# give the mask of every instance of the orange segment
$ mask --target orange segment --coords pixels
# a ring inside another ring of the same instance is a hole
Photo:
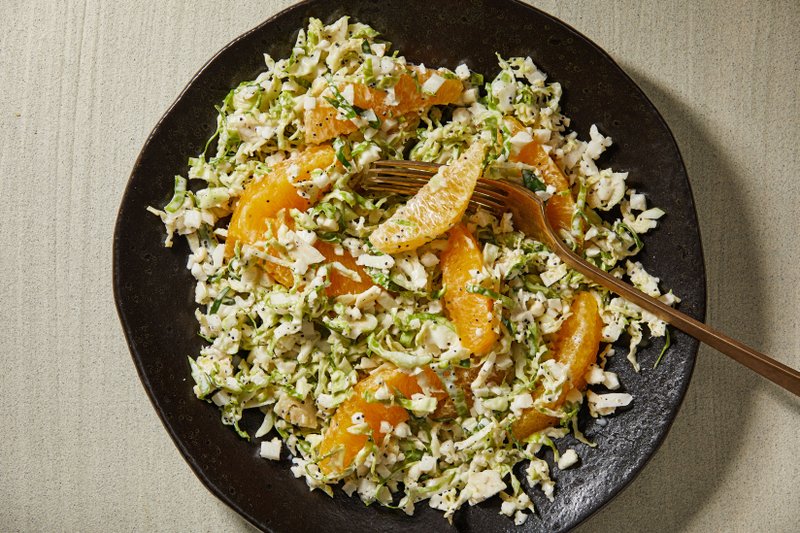
[[[381,105],[379,116],[397,116],[416,111],[421,111],[435,105],[443,105],[458,102],[464,87],[459,79],[445,78],[441,86],[437,89],[436,93],[431,95],[423,93],[421,87],[429,78],[435,74],[443,77],[442,72],[428,69],[424,74],[416,67],[417,81],[410,75],[401,75],[394,87],[396,106]],[[364,107],[356,102],[359,107]]]
[[[555,229],[570,231],[572,227],[572,218],[575,211],[575,202],[571,194],[569,183],[566,177],[558,166],[540,144],[534,141],[525,145],[513,160],[533,166],[540,172],[542,179],[546,184],[554,187],[557,191],[546,203],[545,209],[548,220]]]
[[[341,135],[346,135],[356,130],[357,126],[351,120],[342,120],[337,117],[338,111],[328,103],[318,99],[316,106],[312,109],[306,109],[304,112],[305,139],[307,143],[314,144],[326,141]]]
[[[559,419],[554,417],[549,416],[533,408],[529,408],[522,413],[521,417],[512,424],[512,430],[514,437],[518,440],[523,440],[530,435],[534,433],[554,426],[559,423]]]
[[[373,88],[363,84],[353,84],[353,106],[363,109],[372,109],[381,120],[423,110],[431,106],[457,102],[463,89],[462,83],[458,79],[446,78],[434,95],[422,94],[421,87],[437,70],[427,70],[424,74],[415,68],[418,83],[411,74],[402,74],[394,87],[394,99],[397,105],[389,105],[386,101],[388,95],[387,91]],[[316,144],[341,135],[349,134],[358,128],[351,120],[341,120],[337,118],[338,110],[322,98],[317,98],[316,107],[304,110],[304,123],[307,142]],[[339,87],[340,92],[345,87]]]
[[[568,393],[573,389],[583,391],[586,386],[585,375],[590,365],[595,363],[599,349],[603,325],[595,298],[590,292],[581,292],[576,294],[570,306],[572,314],[564,322],[552,339],[553,356],[559,362],[567,366],[570,382],[566,384],[559,399],[548,407],[555,410],[563,404]],[[531,407],[512,425],[513,436],[521,440],[533,433],[545,429],[558,423],[558,419],[546,415]]]
[[[590,365],[596,362],[597,355],[602,335],[603,324],[595,297],[588,291],[578,292],[569,307],[573,314],[567,318],[562,326],[556,333],[552,341],[554,350],[558,361],[568,366],[570,377],[571,387],[582,391],[586,386],[585,375]]]
[[[370,277],[361,265],[356,264],[355,260],[350,253],[346,251],[341,255],[336,255],[334,245],[327,242],[318,240],[314,245],[325,257],[328,263],[337,261],[347,268],[358,273],[362,281],[356,281],[346,276],[333,268],[329,268],[328,273],[330,284],[326,289],[326,293],[330,298],[346,294],[357,294],[365,291],[371,288],[374,284]]]
[[[421,381],[426,381],[434,396],[440,401],[446,399],[447,395],[438,377],[432,369],[425,367],[422,374],[414,376],[396,367],[386,367],[363,379],[356,384],[352,395],[337,408],[320,446],[319,455],[324,458],[319,465],[323,474],[328,475],[341,473],[349,467],[356,456],[368,442],[369,435],[349,433],[348,429],[354,426],[352,416],[360,412],[372,433],[373,442],[380,444],[385,435],[381,430],[381,422],[385,421],[394,426],[408,419],[408,412],[401,406],[384,404],[377,401],[369,402],[364,397],[367,392],[373,394],[385,384],[393,394],[410,398],[413,394],[422,393]]]
[[[547,201],[545,209],[548,220],[555,229],[570,231],[572,227],[572,218],[575,211],[575,202],[572,196],[569,181],[561,169],[538,142],[534,141],[524,146],[517,155],[511,158],[512,161],[519,162],[535,167],[540,173],[545,184],[552,186],[556,189],[556,194]],[[505,117],[504,122],[511,131],[512,136],[525,128],[515,117]]]
[[[306,180],[312,170],[330,166],[334,160],[334,150],[329,144],[309,148],[298,155],[273,166],[272,170],[257,181],[251,182],[239,198],[233,212],[229,225],[225,251],[227,257],[232,257],[236,243],[252,244],[262,239],[267,227],[267,220],[273,218],[282,210],[296,209],[304,211],[310,206],[308,200],[299,195],[297,190],[287,178],[297,165],[298,172],[296,180],[301,181]]]
[[[294,286],[294,275],[290,268],[268,261],[263,261],[261,264],[262,268],[270,274],[275,281],[288,288]],[[285,210],[282,213],[275,217],[266,220],[266,225],[270,228],[274,236],[282,225],[286,225],[291,228],[294,222]],[[266,249],[268,254],[276,257],[280,254],[272,246]]]
[[[432,240],[445,232],[461,219],[467,207],[477,181],[481,174],[486,145],[481,142],[475,142],[455,161],[439,170],[439,173],[432,178],[404,205],[398,208],[396,212],[370,235],[370,242],[379,250],[388,254],[396,253],[415,249]]]
[[[471,408],[474,402],[474,395],[471,386],[472,382],[477,378],[482,365],[476,364],[468,368],[457,367],[445,373],[446,378],[449,375],[453,377],[453,385],[462,391],[467,408]],[[438,403],[436,411],[430,415],[432,419],[444,419],[453,418],[458,415],[455,403],[452,398],[448,398],[444,401]],[[495,366],[491,373],[487,378],[486,383],[501,384],[506,378],[507,374],[507,370],[499,370]]]
[[[568,180],[556,163],[551,158],[539,142],[533,141],[524,146],[516,157],[516,160],[535,167],[540,171],[543,181],[548,185],[552,185],[559,192],[569,191],[570,189]]]
[[[282,224],[293,228],[293,221],[287,212],[291,209],[307,210],[309,206],[308,200],[299,195],[297,190],[288,179],[289,172],[298,171],[296,180],[301,181],[308,179],[310,172],[316,169],[329,167],[334,161],[334,151],[329,144],[309,148],[297,156],[276,164],[270,173],[249,184],[238,200],[230,221],[225,251],[227,257],[232,256],[236,243],[252,244],[262,239],[267,227],[275,234]],[[332,245],[319,240],[315,246],[329,261],[339,261],[346,267],[361,274],[362,282],[357,282],[348,278],[337,271],[331,270],[330,276],[331,284],[326,290],[328,296],[333,297],[350,293],[360,293],[374,285],[370,278],[360,265],[356,265],[355,261],[348,252],[339,257],[335,253]],[[279,283],[287,287],[294,286],[294,276],[289,268],[265,260],[261,266]],[[277,250],[267,249],[269,255],[277,255]]]
[[[329,267],[328,274],[330,284],[325,290],[327,296],[332,298],[346,294],[356,294],[366,291],[374,285],[371,278],[366,272],[361,265],[356,264],[355,260],[350,253],[346,251],[341,255],[337,255],[333,245],[324,241],[317,240],[314,246],[326,258],[327,263],[337,261],[347,268],[356,272],[360,275],[361,281],[356,281],[346,276],[335,269]],[[291,288],[294,284],[294,276],[290,268],[268,261],[264,261],[260,264],[276,281],[287,288]],[[281,225],[285,225],[291,229],[294,225],[294,220],[285,212],[281,215],[267,220],[266,224],[270,227],[273,233],[277,232]],[[278,252],[271,247],[266,250],[270,255],[279,256]]]
[[[493,300],[485,295],[467,292],[467,286],[474,283],[473,278],[475,273],[483,268],[483,257],[477,241],[464,224],[460,223],[450,230],[447,246],[441,256],[442,282],[446,287],[443,302],[448,316],[455,326],[462,345],[478,357],[489,352],[498,338],[494,330],[496,320],[493,313]]]

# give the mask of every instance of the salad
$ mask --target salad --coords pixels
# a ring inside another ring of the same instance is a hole
[[[418,501],[426,501],[450,520],[459,508],[499,496],[501,512],[521,525],[534,510],[533,493],[526,492],[512,467],[526,460],[522,476],[546,498],[555,497],[549,464],[537,454],[545,447],[552,448],[558,468],[571,468],[580,461],[575,449],[559,454],[553,441],[570,433],[588,445],[577,424],[577,413],[585,404],[592,417],[605,417],[634,401],[605,365],[622,333],[630,337],[627,357],[638,371],[636,352],[644,334],[669,339],[664,322],[573,272],[549,248],[516,230],[511,215],[501,217],[467,206],[478,177],[515,180],[545,199],[547,218],[573,248],[591,262],[669,304],[679,300],[633,259],[642,247],[640,236],[654,228],[664,211],[647,205],[646,195],[626,187],[626,174],[598,166],[598,160],[611,141],[592,126],[588,140],[580,140],[560,110],[561,85],[549,81],[528,57],[497,58],[499,73],[489,80],[463,64],[452,70],[410,63],[371,27],[344,17],[327,26],[313,17],[298,36],[289,58],[275,60],[265,54],[265,72],[233,89],[218,107],[217,129],[200,155],[190,158],[188,176],[176,176],[173,197],[163,209],[149,208],[166,226],[168,248],[177,234],[186,237],[191,251],[186,265],[196,280],[195,314],[205,346],[187,360],[197,397],[219,406],[222,422],[247,439],[259,439],[261,456],[271,461],[289,457],[294,475],[330,495],[338,483],[346,494],[412,514]],[[406,159],[443,164],[438,173],[413,197],[368,195],[358,187],[364,172],[378,159]],[[239,426],[245,409],[262,413],[264,422],[252,436]]]

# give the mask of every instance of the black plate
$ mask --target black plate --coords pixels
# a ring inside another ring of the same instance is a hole
[[[147,205],[162,206],[170,197],[174,174],[185,174],[187,157],[198,153],[215,128],[215,105],[240,81],[254,78],[263,68],[264,51],[276,58],[287,57],[298,30],[313,16],[331,22],[345,13],[380,30],[411,62],[454,68],[462,62],[489,76],[497,72],[495,50],[504,56],[529,55],[541,69],[564,86],[564,110],[582,139],[593,122],[616,142],[601,163],[630,173],[629,183],[668,213],[656,231],[648,236],[640,261],[683,299],[680,309],[701,320],[705,313],[705,277],[698,225],[688,178],[673,136],[652,103],[606,53],[572,28],[546,14],[515,1],[418,0],[412,1],[316,0],[291,7],[232,42],[202,68],[155,127],[136,162],[119,210],[114,241],[114,287],[117,307],[133,359],[146,390],[171,437],[198,477],[212,492],[260,529],[279,531],[453,531],[439,513],[420,503],[414,517],[362,503],[337,489],[333,500],[317,490],[310,494],[304,482],[291,476],[288,461],[272,462],[258,458],[258,443],[244,441],[220,422],[217,408],[194,398],[186,355],[195,355],[201,346],[193,313],[193,279],[185,268],[188,249],[180,237],[173,249],[163,249],[164,231],[158,218],[146,212]],[[679,408],[693,369],[698,342],[673,331],[673,346],[657,370],[650,369],[663,343],[660,339],[639,352],[643,370],[637,376],[625,359],[624,343],[610,365],[635,399],[632,408],[613,417],[603,427],[584,416],[586,436],[599,444],[593,450],[567,437],[558,447],[576,447],[581,457],[580,467],[552,472],[557,485],[554,503],[548,502],[538,489],[529,491],[538,511],[521,529],[500,514],[497,499],[458,512],[453,527],[461,531],[552,531],[572,528],[614,497],[642,468],[662,442]],[[250,417],[244,424],[252,432],[260,421]]]

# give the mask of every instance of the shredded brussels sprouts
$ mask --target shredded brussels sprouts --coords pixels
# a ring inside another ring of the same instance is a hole
[[[539,142],[566,175],[577,206],[568,240],[583,243],[582,252],[590,262],[671,305],[679,298],[660,291],[657,279],[631,258],[643,248],[641,236],[654,228],[664,212],[648,206],[644,195],[626,187],[627,174],[600,167],[599,158],[612,141],[592,125],[588,142],[579,139],[560,110],[562,89],[525,57],[498,58],[499,73],[490,80],[462,65],[452,72],[441,68],[418,87],[422,94],[435,94],[447,80],[458,79],[463,89],[457,102],[399,116],[382,116],[354,104],[354,84],[385,90],[387,106],[398,97],[394,90],[404,72],[423,73],[426,67],[413,67],[370,27],[343,17],[329,26],[314,18],[299,34],[289,58],[276,60],[265,54],[265,71],[232,90],[218,107],[217,129],[202,153],[190,159],[188,177],[176,177],[173,197],[162,210],[150,208],[166,225],[168,247],[176,234],[185,236],[192,252],[186,265],[196,280],[195,314],[205,346],[188,360],[196,395],[219,406],[223,422],[250,439],[241,424],[244,410],[259,410],[265,418],[253,437],[263,440],[261,454],[268,459],[279,459],[282,441],[291,455],[292,473],[332,496],[331,486],[340,482],[346,493],[412,514],[416,503],[425,500],[450,519],[459,508],[499,495],[502,512],[521,525],[533,510],[536,493],[526,492],[512,469],[520,460],[529,462],[522,475],[548,499],[554,498],[549,464],[536,455],[546,446],[558,454],[553,441],[572,431],[581,440],[575,417],[584,402],[595,416],[606,416],[632,399],[624,393],[570,394],[561,407],[551,408],[568,380],[565,366],[550,357],[549,339],[570,315],[570,304],[577,291],[591,290],[599,303],[603,343],[610,343],[587,375],[588,384],[614,390],[620,386],[616,375],[603,369],[611,344],[627,334],[630,360],[638,371],[636,351],[645,334],[665,336],[665,324],[634,305],[588,282],[540,243],[515,230],[509,216],[497,219],[483,211],[469,212],[464,219],[482,247],[483,267],[467,290],[494,299],[498,340],[488,354],[476,360],[462,344],[441,303],[449,287],[443,286],[439,258],[447,240],[446,234],[411,252],[385,256],[372,247],[367,237],[396,210],[400,198],[364,198],[353,187],[354,179],[375,160],[404,158],[448,164],[479,138],[491,143],[484,174],[499,178],[515,167],[523,185],[547,198],[556,193],[534,168],[511,161],[526,143]],[[265,228],[261,242],[237,245],[232,254],[226,254],[227,221],[246,188],[310,145],[303,113],[326,102],[338,110],[338,119],[354,124],[352,132],[331,139],[336,161],[303,180],[288,177],[311,208],[289,212],[289,225]],[[369,433],[368,443],[344,472],[327,476],[320,467],[320,447],[337,408],[353,396],[357,382],[390,364],[417,375],[429,365],[442,381],[455,408],[449,418],[433,417],[440,401],[430,389],[406,398],[385,386],[369,393],[371,401],[402,406],[410,413],[406,421],[381,427],[385,437],[378,442],[362,419],[347,431]],[[350,254],[374,283],[368,291],[331,297],[326,292],[334,272],[358,282],[363,275],[340,261],[329,261],[315,248],[316,242],[328,242],[339,256]],[[525,410],[534,408],[561,422],[517,442],[508,429]],[[283,286],[264,268],[265,262],[289,268],[295,284]],[[468,391],[458,387],[453,377],[457,369],[476,370]],[[578,458],[572,449],[558,465],[573,466]],[[597,211],[620,213],[612,224],[602,220]],[[506,117],[514,117],[522,131],[512,132]]]

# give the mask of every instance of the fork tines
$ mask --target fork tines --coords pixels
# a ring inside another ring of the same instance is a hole
[[[366,174],[366,178],[360,185],[366,190],[405,195],[414,195],[436,173],[440,165],[432,163],[399,160],[397,161],[375,161]],[[502,214],[507,210],[502,192],[497,190],[483,180],[479,180],[471,198],[471,203],[475,207],[481,207],[497,214]]]

